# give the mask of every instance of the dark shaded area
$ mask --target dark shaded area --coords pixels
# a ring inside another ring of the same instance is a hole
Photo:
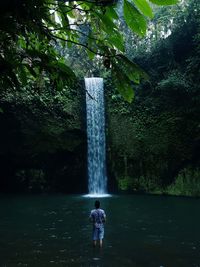
[[[40,267],[52,265],[65,266],[95,266],[98,260],[98,266],[133,267],[150,267],[161,266],[180,267],[198,266],[200,259],[200,255],[198,250],[200,230],[199,226],[200,222],[200,214],[196,212],[199,208],[200,203],[200,199],[179,198],[156,196],[148,196],[118,195],[111,197],[101,199],[101,206],[105,211],[108,217],[105,227],[105,236],[102,250],[92,248],[90,238],[92,230],[92,225],[88,224],[88,211],[93,208],[93,200],[80,196],[56,194],[44,195],[38,196],[0,196],[0,208],[1,212],[0,229],[0,251],[1,257],[0,261],[2,266],[16,266],[20,263],[32,267]],[[113,231],[113,222],[117,222],[118,217],[121,223],[116,223]],[[118,233],[118,238],[117,240],[114,233]]]
[[[64,103],[68,101],[67,105],[72,107],[67,112],[64,108],[63,103],[53,103],[47,106],[36,98],[35,96],[30,102],[23,102],[22,99],[4,99],[1,104],[3,112],[0,115],[0,122],[1,126],[0,137],[0,192],[55,192],[78,193],[87,192],[87,186],[86,177],[87,173],[86,164],[86,135],[83,122],[80,116],[80,111],[73,107],[73,101],[66,97],[64,99]]]

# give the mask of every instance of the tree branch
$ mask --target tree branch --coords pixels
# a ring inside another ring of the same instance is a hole
[[[85,48],[91,52],[97,55],[105,57],[103,56],[107,56],[109,55],[106,55],[106,52],[105,54],[97,52],[87,46],[87,45],[80,43],[67,39],[61,38],[63,37],[56,36],[50,33],[50,34],[53,38],[58,39],[63,41],[72,43],[74,44]]]

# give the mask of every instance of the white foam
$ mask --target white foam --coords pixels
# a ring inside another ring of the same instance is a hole
[[[85,194],[87,195],[83,195],[83,197],[90,198],[99,198],[112,197],[112,195],[110,194]]]

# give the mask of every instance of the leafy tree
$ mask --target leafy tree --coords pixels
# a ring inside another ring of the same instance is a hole
[[[196,195],[197,188],[200,186],[198,181],[200,156],[199,152],[200,142],[200,129],[199,125],[200,103],[199,71],[200,67],[199,56],[199,30],[200,22],[199,18],[200,4],[197,0],[191,0],[182,14],[177,10],[177,16],[174,20],[171,35],[164,39],[160,38],[160,32],[158,32],[158,39],[150,49],[149,52],[142,48],[138,53],[130,46],[128,50],[130,57],[134,58],[149,73],[150,79],[140,84],[135,91],[135,101],[130,105],[120,99],[119,95],[115,95],[107,97],[108,104],[107,108],[108,120],[108,132],[109,156],[111,171],[118,181],[119,187],[132,190],[141,189],[150,192],[164,192],[176,194]],[[168,14],[166,20],[170,18],[171,14]],[[112,91],[107,89],[106,94]],[[192,171],[196,175],[191,175]],[[187,187],[189,192],[185,192]],[[162,14],[164,11],[158,11]]]
[[[74,73],[57,47],[70,47],[75,45],[85,48],[90,59],[93,59],[95,55],[100,56],[103,60],[105,67],[112,69],[112,77],[116,86],[125,99],[130,102],[133,98],[132,82],[137,84],[141,79],[146,77],[145,73],[134,63],[124,56],[124,42],[123,37],[119,30],[119,18],[116,1],[110,0],[65,1],[43,0],[9,0],[1,2],[0,11],[0,62],[1,78],[0,83],[3,91],[8,88],[17,89],[23,86],[37,86],[39,91],[42,83],[42,85],[47,84],[53,88],[60,90],[65,86],[70,86],[73,82],[75,78]],[[152,7],[148,2],[158,5],[167,5],[176,4],[179,0],[141,0],[143,1],[135,0],[131,1],[123,0],[123,15],[126,23],[133,32],[140,36],[144,36],[146,32],[148,19],[153,17]]]

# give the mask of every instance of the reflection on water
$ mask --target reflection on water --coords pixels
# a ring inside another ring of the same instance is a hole
[[[108,218],[105,229],[105,237],[103,249],[93,249],[91,245],[91,226],[88,221],[88,215],[93,206],[94,199],[80,196],[38,196],[20,197],[13,196],[0,198],[0,210],[1,214],[0,227],[0,267],[31,266],[35,267],[60,266],[113,266],[154,267],[158,266],[171,267],[200,267],[200,231],[199,227],[200,223],[199,207],[200,203],[200,199],[194,199],[152,196],[132,196],[115,196],[101,199],[102,208],[105,209]]]

